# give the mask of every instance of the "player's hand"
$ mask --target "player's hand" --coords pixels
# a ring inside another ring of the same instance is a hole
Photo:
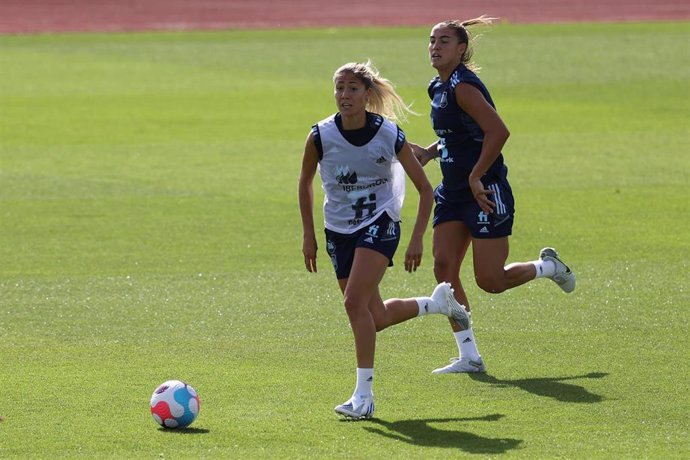
[[[405,254],[405,270],[410,273],[415,272],[421,263],[423,251],[423,243],[421,238],[413,238],[410,243]]]
[[[316,260],[318,247],[315,238],[305,238],[303,242],[303,250],[304,260],[305,266],[308,271],[312,273],[316,273],[317,269]]]
[[[489,196],[495,192],[491,190],[485,189],[483,184],[480,179],[474,179],[470,178],[469,183],[472,193],[475,199],[481,208],[486,214],[490,214],[494,212],[495,204],[494,202],[490,200]]]
[[[432,156],[429,151],[425,148],[411,142],[408,142],[412,149],[414,155],[419,162],[422,166],[426,165],[430,160]]]

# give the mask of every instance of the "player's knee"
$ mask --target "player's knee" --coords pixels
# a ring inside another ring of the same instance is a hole
[[[445,259],[441,257],[435,257],[434,264],[434,274],[437,280],[446,280],[450,279],[454,276],[453,272],[454,266],[450,261]]]
[[[376,332],[379,332],[383,330],[389,326],[390,324],[390,322],[386,322],[384,321],[380,322],[375,320]]]
[[[367,308],[366,302],[356,296],[351,296],[346,294],[344,300],[344,305],[346,312],[349,317],[355,317],[364,312]]]
[[[384,329],[390,325],[390,321],[388,318],[387,312],[385,310],[379,311],[373,310],[375,311],[370,311],[371,315],[375,325],[376,331],[378,332]]]
[[[475,277],[477,286],[481,289],[489,293],[500,293],[506,291],[506,286],[505,282],[502,277],[491,276],[483,275],[476,275]]]

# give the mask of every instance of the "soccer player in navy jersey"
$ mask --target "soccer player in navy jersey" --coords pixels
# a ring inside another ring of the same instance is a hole
[[[575,289],[575,276],[553,248],[542,248],[539,259],[531,262],[505,264],[509,253],[508,237],[512,232],[514,212],[514,199],[508,180],[502,150],[509,136],[509,131],[497,111],[487,88],[478,77],[472,59],[472,36],[467,28],[479,24],[490,25],[494,19],[483,16],[463,22],[452,20],[436,24],[431,31],[428,50],[431,64],[438,73],[428,87],[431,104],[431,119],[438,141],[426,148],[411,144],[418,160],[423,165],[438,157],[442,173],[442,182],[434,191],[433,243],[434,271],[437,281],[451,282],[457,300],[469,310],[469,303],[460,281],[460,269],[468,248],[472,243],[475,280],[480,288],[491,293],[499,293],[541,277],[551,278],[567,293]],[[466,328],[451,322],[459,353],[459,358],[452,358],[449,365],[436,369],[432,373],[485,372],[485,365],[478,351],[471,326]]]
[[[384,79],[368,62],[346,64],[336,71],[334,77],[334,95],[338,112],[314,125],[306,139],[298,189],[299,204],[303,228],[303,253],[306,270],[316,272],[317,243],[314,228],[312,183],[318,168],[325,194],[323,207],[327,253],[334,268],[354,337],[357,366],[356,387],[350,399],[334,408],[337,414],[351,418],[371,418],[374,410],[373,390],[374,354],[377,331],[409,319],[429,313],[442,313],[463,327],[469,327],[469,316],[465,309],[456,301],[449,283],[439,283],[430,297],[382,300],[378,287],[387,267],[391,265],[400,237],[400,215],[405,189],[405,173],[410,178],[420,196],[416,219],[404,261],[407,272],[416,271],[422,261],[423,239],[433,204],[433,190],[402,131],[395,122],[410,111],[388,80]]]

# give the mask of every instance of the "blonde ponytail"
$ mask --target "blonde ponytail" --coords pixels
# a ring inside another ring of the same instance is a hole
[[[366,88],[372,90],[371,95],[366,106],[366,110],[379,114],[395,122],[406,122],[408,118],[408,114],[418,115],[404,101],[400,95],[398,95],[391,81],[381,76],[369,59],[366,63],[358,63],[354,62],[345,64],[336,70],[334,77],[334,82],[342,73],[351,73],[360,80],[364,84]]]

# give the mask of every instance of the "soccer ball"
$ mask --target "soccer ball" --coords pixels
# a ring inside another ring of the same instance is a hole
[[[150,402],[150,407],[151,413],[155,421],[165,428],[183,428],[188,426],[195,420],[198,415],[200,407],[200,400],[195,390],[185,382],[177,380],[169,380],[157,387],[152,396]]]

